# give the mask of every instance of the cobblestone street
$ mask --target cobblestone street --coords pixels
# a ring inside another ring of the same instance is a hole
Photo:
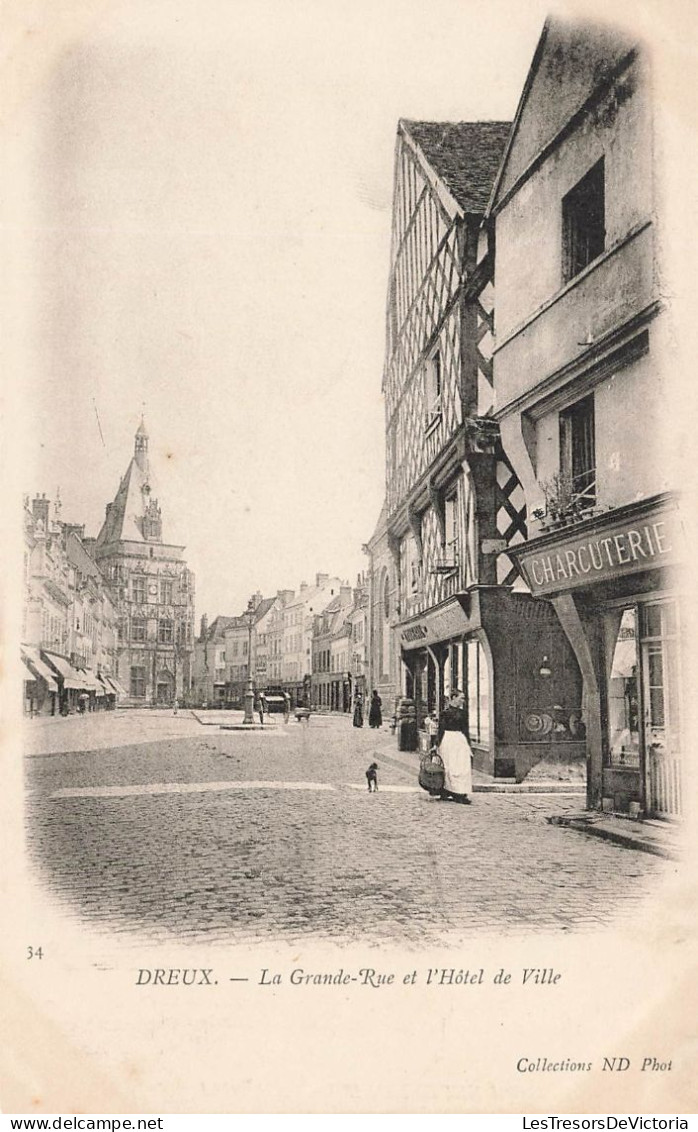
[[[27,725],[27,833],[30,855],[43,883],[72,913],[110,930],[184,939],[291,941],[313,936],[327,941],[421,945],[476,935],[534,930],[585,931],[632,916],[673,867],[669,862],[547,824],[548,816],[579,808],[579,796],[532,794],[476,794],[471,807],[431,801],[416,785],[414,774],[394,761],[395,739],[388,730],[353,729],[348,718],[314,717],[309,725],[279,722],[267,731],[247,734],[200,725],[189,713],[117,713],[34,723]],[[363,771],[374,758],[379,764],[379,793],[368,795]]]

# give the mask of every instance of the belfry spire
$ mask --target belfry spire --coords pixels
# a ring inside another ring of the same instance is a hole
[[[138,428],[135,435],[134,456],[137,465],[144,474],[148,475],[148,436],[143,417]]]

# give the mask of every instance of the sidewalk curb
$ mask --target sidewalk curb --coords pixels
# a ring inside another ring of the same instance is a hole
[[[613,843],[625,848],[632,849],[671,860],[677,861],[682,858],[677,845],[669,844],[668,838],[654,840],[648,836],[640,824],[637,830],[625,830],[619,827],[611,827],[595,814],[579,816],[552,816],[546,819],[549,824],[569,829]],[[623,818],[611,819],[622,823]]]
[[[473,793],[498,794],[536,794],[561,795],[585,797],[587,792],[584,786],[565,782],[551,782],[542,780],[538,782],[510,783],[486,782],[473,782]],[[377,759],[383,759],[392,765],[416,775],[419,770],[420,755],[416,752],[398,752],[393,750],[388,754],[376,749],[375,754]]]

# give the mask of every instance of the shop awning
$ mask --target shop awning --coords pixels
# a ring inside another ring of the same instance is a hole
[[[37,648],[26,646],[22,646],[22,654],[24,661],[30,665],[31,669],[44,681],[51,692],[58,692],[58,687],[56,681],[55,674],[41,658]]]
[[[111,694],[111,690],[104,679],[102,678],[100,674],[96,674],[96,694],[97,698],[104,698],[107,694]]]
[[[96,691],[101,690],[98,684],[95,674],[90,669],[78,669],[78,677],[83,681],[82,686],[85,690],[92,691]]]
[[[127,694],[125,690],[120,683],[117,678],[111,675],[109,675],[102,678],[107,679],[112,688],[114,693],[118,696],[126,696]]]
[[[32,670],[26,660],[23,657],[20,666],[21,677],[24,682],[35,682],[37,678],[36,674]]]
[[[85,686],[80,674],[70,663],[66,658],[46,652],[45,656],[48,662],[56,671],[62,679],[64,688],[75,690],[83,690]]]

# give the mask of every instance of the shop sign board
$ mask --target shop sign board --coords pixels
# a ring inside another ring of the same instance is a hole
[[[472,620],[464,611],[458,601],[453,601],[440,608],[401,628],[400,637],[402,648],[407,651],[423,647],[458,636],[472,628]]]
[[[676,563],[679,556],[680,527],[676,508],[671,504],[664,504],[632,519],[625,518],[609,525],[598,525],[577,536],[564,532],[554,544],[546,540],[546,545],[537,549],[531,544],[516,555],[524,577],[534,595],[547,595],[642,571]]]

